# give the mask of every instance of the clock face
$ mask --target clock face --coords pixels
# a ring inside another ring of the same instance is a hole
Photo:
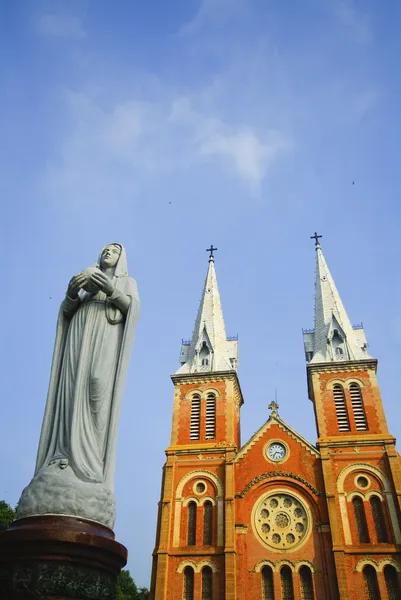
[[[273,442],[268,448],[267,453],[269,458],[274,461],[278,461],[283,459],[285,457],[286,453],[286,449],[284,445],[278,442]]]

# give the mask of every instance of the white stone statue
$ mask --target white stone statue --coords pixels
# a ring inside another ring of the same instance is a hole
[[[139,311],[139,301],[136,282],[128,276],[126,254],[122,244],[113,243],[105,246],[101,252],[96,267],[90,267],[70,280],[66,296],[60,308],[49,388],[34,477],[22,494],[19,504],[17,518],[41,514],[73,515],[98,521],[112,529],[115,517],[115,507],[113,490],[117,432],[124,385]]]

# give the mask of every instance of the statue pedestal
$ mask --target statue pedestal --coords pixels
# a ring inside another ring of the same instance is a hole
[[[0,600],[30,600],[34,598],[42,600],[114,600],[116,579],[121,570],[127,562],[127,551],[125,547],[114,540],[114,531],[93,521],[72,517],[53,515],[39,515],[20,519],[14,522],[9,530],[0,532]]]

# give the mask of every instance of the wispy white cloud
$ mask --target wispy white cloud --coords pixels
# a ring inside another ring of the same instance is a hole
[[[109,111],[101,107],[87,94],[68,93],[68,104],[72,126],[62,142],[59,161],[48,165],[45,177],[45,186],[51,196],[55,197],[61,193],[69,197],[86,197],[96,195],[99,190],[118,189],[128,188],[136,177],[177,171],[205,163],[217,163],[223,165],[227,174],[242,180],[252,192],[257,192],[267,172],[277,157],[290,147],[288,136],[275,130],[260,131],[245,124],[230,123],[209,111],[193,108],[197,98],[178,97],[170,101],[139,101],[132,99],[116,102]]]
[[[41,16],[37,22],[37,29],[40,34],[53,37],[68,38],[85,38],[86,33],[83,27],[82,21],[79,17],[57,14],[48,13]]]

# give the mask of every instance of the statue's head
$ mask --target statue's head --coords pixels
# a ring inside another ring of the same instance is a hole
[[[100,267],[103,269],[114,268],[117,264],[119,260],[122,250],[121,245],[116,243],[112,243],[105,246],[102,250],[100,256]]]

